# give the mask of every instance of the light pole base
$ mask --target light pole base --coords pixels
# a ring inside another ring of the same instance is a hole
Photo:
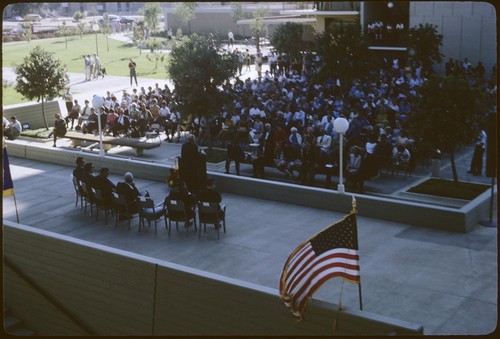
[[[341,193],[345,193],[345,188],[343,184],[338,184],[338,192]]]

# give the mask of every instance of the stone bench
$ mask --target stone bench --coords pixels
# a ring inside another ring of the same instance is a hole
[[[125,146],[129,147],[134,148],[136,155],[143,155],[143,151],[155,148],[160,147],[160,143],[139,141],[141,140],[106,136],[102,136],[102,140],[103,146],[105,151],[109,150],[112,146]],[[88,141],[90,142],[99,143],[100,139],[98,135],[90,134],[86,134],[75,132],[68,131],[65,136],[65,137],[70,139],[73,147],[78,147],[82,145],[82,142]]]
[[[34,129],[45,128],[45,124],[42,113],[42,103],[30,103],[28,104],[25,103],[21,104],[11,105],[4,107],[3,114],[4,117],[10,118],[10,116],[16,116],[17,120],[21,122],[21,124],[29,123],[30,129]],[[44,103],[44,110],[46,119],[49,126],[53,126],[55,118],[55,114],[61,114],[59,102],[56,100],[54,101],[49,101]]]

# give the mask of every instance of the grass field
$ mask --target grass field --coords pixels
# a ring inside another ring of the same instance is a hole
[[[15,90],[12,84],[5,84],[4,82],[2,89],[2,102],[3,106],[5,106],[15,104],[28,102],[31,101],[25,98]]]
[[[78,36],[68,37],[66,43],[64,38],[56,38],[17,42],[2,43],[3,67],[14,67],[22,63],[25,57],[28,56],[30,51],[39,45],[46,50],[55,54],[67,67],[67,72],[83,72],[83,54],[92,54],[96,52],[96,39],[94,34],[89,34],[82,37]],[[167,72],[165,66],[168,61],[168,55],[166,55],[165,62],[158,62],[158,66],[155,70],[155,62],[149,51],[141,50],[127,43],[108,38],[103,34],[97,34],[97,44],[101,63],[106,69],[108,75],[123,76],[128,76],[128,62],[131,57],[137,64],[137,76],[160,79],[167,79]],[[147,60],[149,56],[152,60]]]

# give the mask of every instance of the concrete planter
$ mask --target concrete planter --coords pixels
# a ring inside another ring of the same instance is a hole
[[[479,221],[486,219],[489,213],[491,190],[486,191],[470,202],[454,201],[449,199],[425,197],[405,194],[398,196],[390,196],[384,197],[353,193],[341,194],[335,190],[278,182],[257,179],[239,176],[227,175],[208,167],[208,174],[216,180],[218,189],[223,192],[247,196],[262,199],[346,213],[351,210],[352,197],[356,197],[358,208],[358,214],[362,216],[398,222],[410,225],[425,227],[449,231],[466,233],[477,227]],[[108,156],[101,158],[97,154],[85,153],[87,159],[95,158],[102,166],[106,166],[114,173],[122,173],[124,168],[133,172],[136,177],[164,182],[172,165],[164,163],[158,163],[113,156]],[[73,166],[77,154],[73,151],[55,148],[49,148],[33,144],[22,144],[8,142],[9,155],[38,161],[55,163],[60,165]],[[495,199],[497,194],[497,186],[493,189]],[[220,167],[223,162],[214,166]]]

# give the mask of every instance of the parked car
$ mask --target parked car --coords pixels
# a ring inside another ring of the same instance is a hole
[[[119,18],[120,23],[125,24],[131,24],[135,21],[133,19],[122,16],[122,17]]]
[[[27,21],[34,21],[38,22],[42,20],[42,17],[38,14],[26,14],[28,15],[24,16],[24,20]]]
[[[17,36],[22,34],[28,31],[29,30],[21,26],[17,26],[15,27],[9,31],[9,35],[13,36]]]

